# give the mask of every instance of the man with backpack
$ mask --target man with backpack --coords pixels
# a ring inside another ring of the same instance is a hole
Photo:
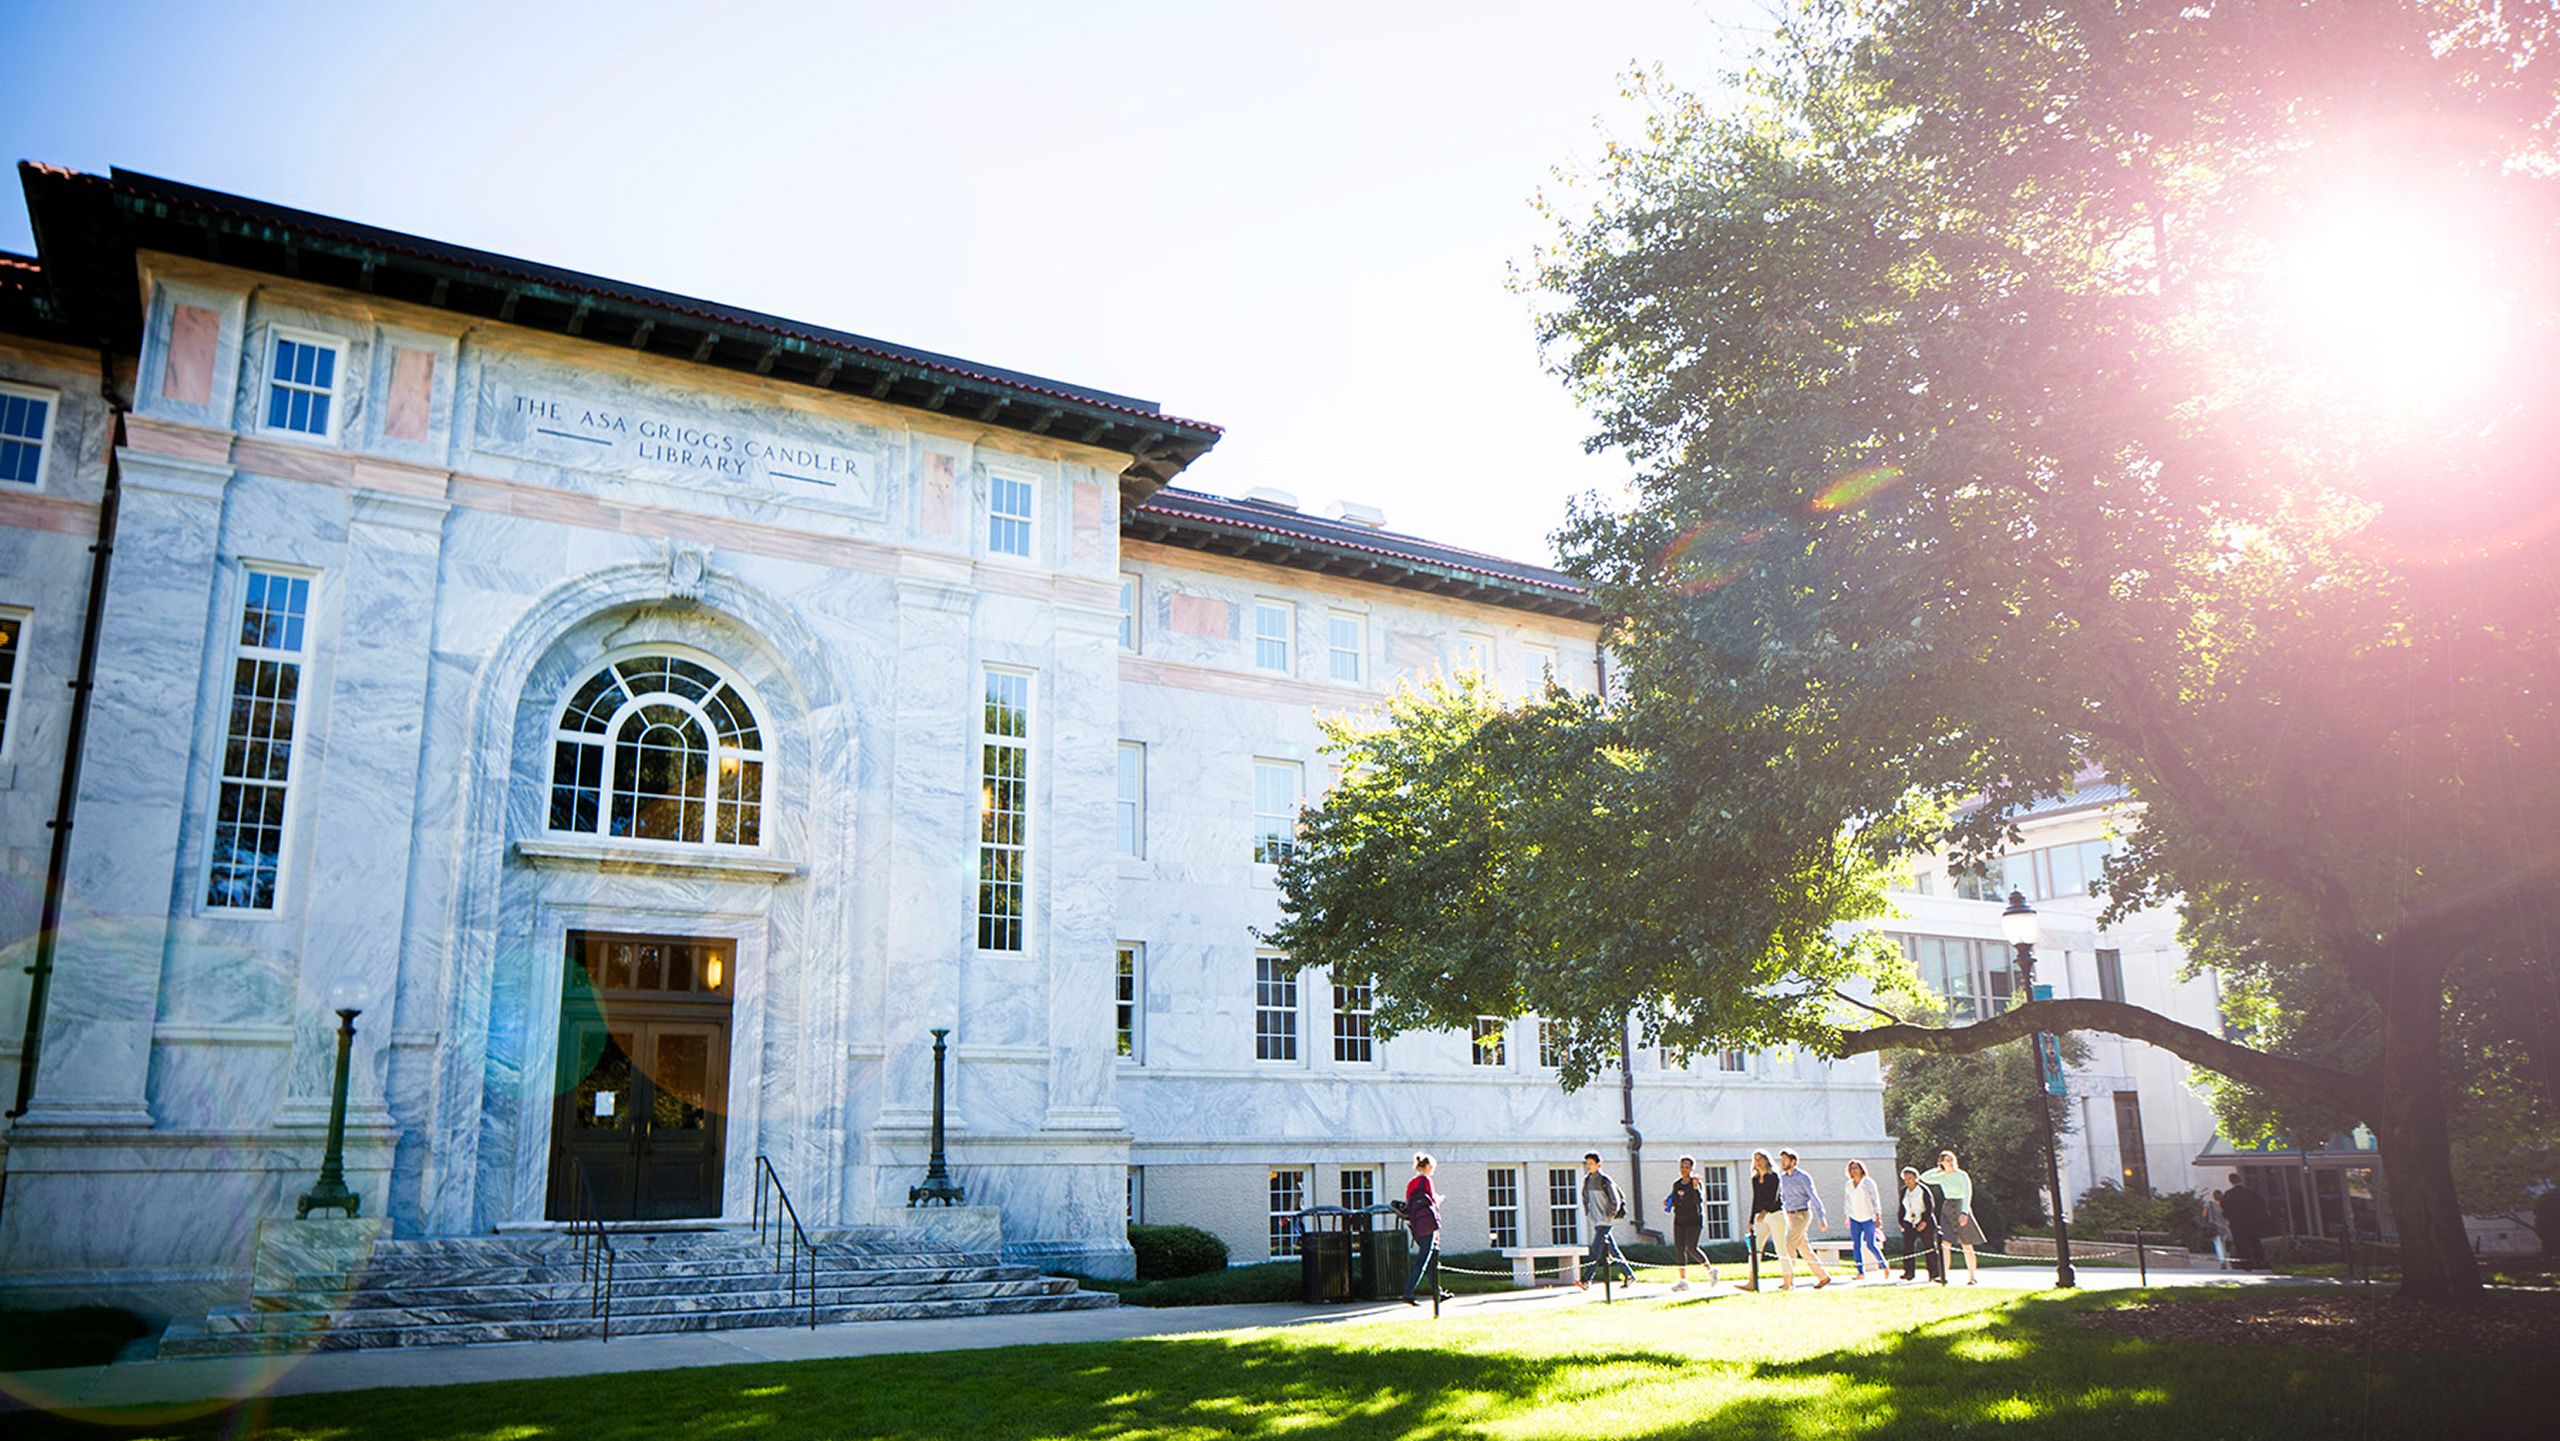
[[[1614,1239],[1613,1224],[1627,1215],[1627,1209],[1623,1197],[1612,1179],[1601,1170],[1601,1157],[1595,1152],[1586,1154],[1580,1196],[1583,1215],[1590,1230],[1589,1269],[1594,1274],[1605,1274],[1603,1268],[1612,1264],[1619,1268],[1627,1285],[1633,1282],[1632,1266],[1624,1259]],[[1581,1279],[1576,1282],[1578,1288],[1588,1289],[1589,1279]]]

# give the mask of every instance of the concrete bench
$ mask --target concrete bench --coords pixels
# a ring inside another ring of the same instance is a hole
[[[1547,1246],[1502,1248],[1497,1254],[1511,1262],[1516,1286],[1528,1288],[1537,1284],[1536,1263],[1539,1259],[1553,1259],[1559,1263],[1558,1276],[1565,1283],[1579,1282],[1582,1261],[1588,1256],[1588,1247],[1583,1245],[1553,1245]]]

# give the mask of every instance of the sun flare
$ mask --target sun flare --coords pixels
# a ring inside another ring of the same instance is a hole
[[[2279,262],[2276,316],[2307,375],[2359,410],[2430,414],[2460,403],[2492,384],[2510,358],[2513,317],[2487,240],[2466,208],[2411,194],[2345,189],[2306,209]]]

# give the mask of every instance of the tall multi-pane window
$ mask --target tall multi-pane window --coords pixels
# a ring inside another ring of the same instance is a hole
[[[1338,682],[1357,684],[1363,680],[1365,649],[1365,619],[1360,614],[1336,611],[1328,613],[1327,624],[1329,678]]]
[[[1491,636],[1463,631],[1458,638],[1458,668],[1462,671],[1471,671],[1490,681],[1495,672],[1493,642]]]
[[[2125,992],[2120,949],[2102,948],[2095,951],[2099,989],[2102,1000],[2121,1002],[2125,999]]]
[[[1560,1069],[1564,1060],[1565,1039],[1563,1027],[1552,1017],[1540,1017],[1538,1023],[1538,1065],[1545,1069]]]
[[[1144,853],[1144,803],[1145,747],[1141,742],[1121,741],[1118,748],[1116,814],[1118,855],[1140,858]]]
[[[1290,653],[1293,639],[1294,608],[1285,602],[1270,600],[1257,600],[1254,609],[1255,635],[1255,665],[1264,670],[1286,673],[1291,669]]]
[[[684,657],[653,652],[607,664],[588,675],[573,689],[554,725],[548,830],[618,839],[754,846],[760,844],[764,761],[759,727],[749,701],[715,670]]]
[[[1374,1168],[1344,1168],[1339,1174],[1339,1204],[1346,1209],[1361,1210],[1376,1205],[1378,1201],[1377,1185],[1378,1173]]]
[[[299,695],[311,583],[309,577],[249,569],[233,655],[233,676],[213,825],[205,905],[223,909],[270,910],[275,906],[299,707]]]
[[[1256,759],[1254,763],[1253,859],[1256,863],[1277,864],[1287,859],[1293,850],[1295,832],[1303,802],[1303,765],[1297,762]]]
[[[1296,1255],[1298,1234],[1297,1214],[1307,1206],[1307,1171],[1296,1168],[1274,1168],[1269,1172],[1267,1210],[1267,1229],[1270,1255],[1275,1258]]]
[[[1135,652],[1140,649],[1139,601],[1142,589],[1140,575],[1125,572],[1120,575],[1119,595],[1118,643],[1123,650]]]
[[[1484,1067],[1502,1067],[1507,1065],[1507,1043],[1508,1021],[1499,1016],[1478,1016],[1473,1023],[1471,1039],[1471,1058],[1474,1065]]]
[[[0,383],[0,482],[34,485],[39,484],[55,399],[54,393]]]
[[[1333,1057],[1336,1062],[1365,1064],[1374,1061],[1373,1012],[1373,986],[1369,983],[1346,984],[1337,982],[1332,987],[1333,1010],[1332,1017]]]
[[[1490,1167],[1488,1171],[1488,1227],[1492,1245],[1496,1250],[1521,1246],[1521,1182],[1519,1169],[1515,1167]]]
[[[1961,1023],[1969,1023],[2008,1009],[2014,994],[2014,970],[2009,948],[1995,940],[1902,935],[1899,940],[1912,959],[1923,984],[1946,1001],[1951,1018]]]
[[[986,671],[980,723],[981,775],[981,826],[977,912],[977,945],[982,951],[1023,951],[1028,849],[1030,676],[1018,672]]]
[[[1261,1061],[1295,1061],[1298,1057],[1299,1001],[1298,978],[1281,956],[1261,955],[1256,957],[1255,1058]]]
[[[1579,1244],[1581,1224],[1580,1192],[1581,1174],[1578,1168],[1555,1167],[1548,1170],[1550,1243],[1560,1245]]]
[[[1749,1068],[1747,1052],[1738,1047],[1727,1047],[1719,1050],[1717,1054],[1717,1068],[1720,1072],[1728,1074],[1740,1074],[1747,1073]]]
[[[2113,841],[2100,839],[2014,852],[1987,866],[1958,872],[1954,878],[1954,893],[1965,899],[2001,901],[2014,889],[2032,900],[2088,897],[2092,887],[2102,886],[2105,861],[2116,849]]]
[[[2138,1092],[2118,1091],[2113,1093],[2123,1189],[2130,1192],[2147,1193],[2150,1188],[2145,1141]]]
[[[5,754],[16,682],[16,668],[25,618],[22,612],[0,611],[0,754]]]
[[[1143,947],[1137,943],[1121,942],[1115,949],[1115,1038],[1117,1055],[1134,1063],[1142,1060],[1143,1022]]]
[[[1705,1240],[1729,1240],[1734,1234],[1733,1223],[1730,1167],[1720,1164],[1700,1166],[1699,1171],[1701,1196],[1704,1209]]]
[[[1026,558],[1031,557],[1034,528],[1035,483],[1028,478],[990,472],[988,549],[990,553]]]
[[[1144,1188],[1142,1167],[1132,1166],[1126,1169],[1126,1219],[1128,1224],[1134,1225],[1143,1223],[1144,1214],[1143,1203]]]
[[[279,331],[272,335],[265,424],[270,429],[325,437],[331,434],[336,379],[340,363],[340,347],[335,342],[316,337],[290,335]]]

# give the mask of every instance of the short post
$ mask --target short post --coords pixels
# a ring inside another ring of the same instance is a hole
[[[1433,1295],[1433,1314],[1435,1321],[1440,1317],[1443,1294],[1440,1275],[1440,1257],[1436,1244],[1436,1232],[1435,1243],[1428,1260],[1429,1282]]]
[[[2147,1262],[2144,1244],[2146,1233],[2138,1229],[2134,1232],[2137,1257],[2138,1273],[2141,1285],[2147,1286]]]
[[[297,1200],[296,1219],[306,1219],[314,1209],[341,1209],[349,1220],[358,1217],[361,1198],[345,1185],[343,1170],[343,1141],[354,1024],[359,1008],[340,1008],[336,1013],[341,1021],[337,1039],[334,1086],[325,1148],[320,1174],[313,1188]]]
[[[963,1191],[949,1176],[945,1145],[945,1075],[948,1028],[934,1028],[931,1032],[934,1039],[934,1076],[931,1142],[927,1176],[921,1185],[910,1189],[910,1208],[926,1205],[954,1206],[965,1203]]]

